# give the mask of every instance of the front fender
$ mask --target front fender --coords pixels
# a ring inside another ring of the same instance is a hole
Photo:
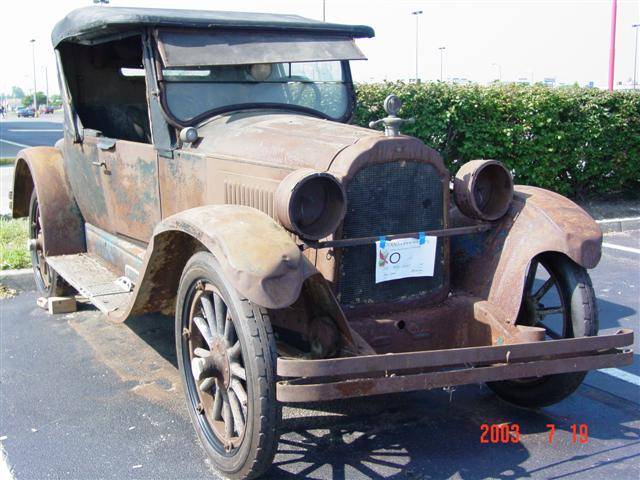
[[[84,222],[65,174],[63,158],[60,149],[53,147],[29,147],[17,153],[14,174],[12,200],[12,217],[17,218],[29,216],[29,205],[32,192],[35,187],[38,197],[43,237],[43,245],[46,256],[50,256],[76,253],[85,251],[85,241]]]
[[[602,233],[595,221],[580,207],[568,199],[556,193],[539,188],[527,186],[516,186],[512,205],[508,213],[489,231],[481,235],[452,238],[452,285],[482,298],[503,310],[505,316],[511,323],[515,322],[520,306],[526,273],[531,259],[544,252],[558,252],[566,255],[583,268],[593,268],[598,264],[601,255]]]
[[[180,230],[194,237],[216,256],[229,280],[239,293],[251,301],[266,308],[283,308],[290,305],[298,298],[303,281],[312,272],[304,261],[300,250],[289,234],[269,216],[254,208],[235,205],[211,205],[187,210],[167,218],[155,228],[154,237],[168,230]]]

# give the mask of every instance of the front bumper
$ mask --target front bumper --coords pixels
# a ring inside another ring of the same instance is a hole
[[[438,388],[481,382],[488,382],[549,375],[628,365],[632,363],[633,332],[628,329],[622,329],[613,334],[599,336],[494,346],[473,347],[329,359],[309,360],[279,358],[277,365],[279,380],[276,387],[277,399],[282,402],[301,402],[324,401],[355,397]]]

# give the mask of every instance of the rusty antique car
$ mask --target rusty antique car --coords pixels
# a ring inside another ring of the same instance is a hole
[[[46,296],[67,295],[76,290],[115,323],[149,311],[174,315],[177,357],[190,417],[200,439],[217,470],[228,478],[252,478],[269,469],[277,446],[281,403],[322,401],[486,382],[503,399],[522,406],[544,406],[560,401],[576,389],[588,370],[630,364],[633,333],[627,329],[598,336],[597,306],[587,270],[596,266],[601,256],[601,232],[590,216],[567,198],[539,188],[513,185],[511,173],[497,160],[466,162],[452,179],[439,154],[416,138],[400,134],[399,99],[390,95],[383,106],[389,115],[365,128],[349,125],[355,101],[349,62],[365,58],[353,39],[375,35],[368,26],[331,24],[288,15],[149,9],[88,7],[71,12],[57,24],[52,34],[64,107],[64,137],[53,147],[24,148],[17,156],[12,201],[13,217],[29,217],[31,254],[37,287]]]

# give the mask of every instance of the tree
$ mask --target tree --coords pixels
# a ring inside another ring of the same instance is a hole
[[[11,97],[20,99],[23,98],[24,98],[25,94],[24,92],[21,88],[17,86],[13,86],[11,89]]]
[[[61,105],[62,104],[62,100],[59,94],[54,94],[49,97],[49,104],[55,107],[57,107]]]
[[[47,103],[47,99],[46,95],[42,92],[38,91],[36,97],[38,106],[43,105]],[[22,100],[22,105],[26,107],[34,105],[33,104],[33,95],[29,94],[31,95],[26,95]]]

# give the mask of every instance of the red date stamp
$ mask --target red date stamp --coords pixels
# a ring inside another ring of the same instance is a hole
[[[480,443],[489,444],[495,444],[520,443],[521,429],[519,423],[485,424],[480,425]],[[570,426],[571,434],[571,442],[574,444],[587,444],[589,439],[588,425],[583,423],[581,424],[573,424]],[[550,445],[554,443],[554,439],[556,428],[556,424],[546,424],[548,431],[548,441]]]

